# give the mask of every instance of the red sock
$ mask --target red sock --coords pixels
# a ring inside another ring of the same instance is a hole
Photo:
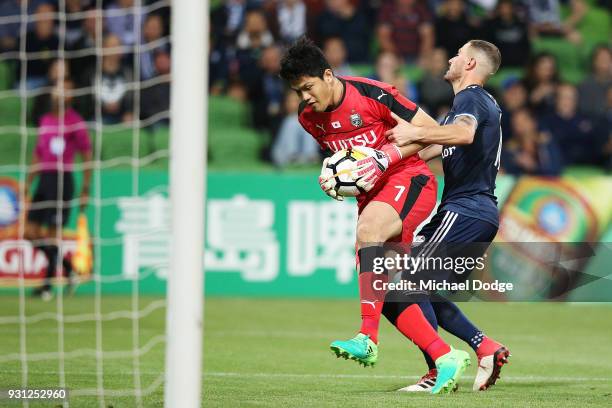
[[[401,313],[397,319],[396,326],[400,332],[415,343],[420,348],[426,352],[434,361],[441,356],[451,351],[450,346],[443,341],[435,330],[431,326],[423,314],[420,308],[417,304],[412,304]]]
[[[361,333],[369,335],[371,340],[378,344],[378,336],[380,317],[384,303],[384,299],[386,291],[375,288],[382,288],[382,284],[387,283],[389,278],[384,274],[376,274],[372,272],[361,272],[359,275],[359,289],[360,295],[362,324],[360,330]]]

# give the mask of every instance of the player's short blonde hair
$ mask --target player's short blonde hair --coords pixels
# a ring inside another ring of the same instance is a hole
[[[487,41],[481,40],[469,40],[469,44],[472,49],[479,52],[486,58],[486,62],[490,69],[489,75],[495,74],[498,70],[501,63],[501,54],[498,48],[493,44]]]

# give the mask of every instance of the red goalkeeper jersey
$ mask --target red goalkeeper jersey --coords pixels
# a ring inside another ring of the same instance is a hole
[[[385,83],[359,77],[338,77],[344,87],[343,97],[338,107],[329,112],[316,112],[305,103],[300,104],[299,120],[304,129],[314,137],[323,149],[328,149],[334,152],[352,147],[365,146],[379,150],[384,145],[390,143],[383,134],[395,126],[397,122],[391,117],[391,112],[410,122],[418,110],[416,104],[400,94],[396,88]],[[411,173],[431,174],[427,164],[416,154],[402,160],[390,169],[389,174],[404,170]]]
[[[342,100],[338,107],[330,112],[314,112],[311,107],[304,103],[300,105],[299,122],[317,141],[324,148],[334,152],[351,147],[366,146],[377,150],[389,143],[383,133],[397,125],[390,112],[410,122],[419,108],[412,102],[398,93],[396,88],[382,82],[356,77],[341,77],[340,80],[345,88]],[[412,242],[414,231],[430,214],[435,205],[437,186],[435,178],[426,164],[417,154],[404,158],[387,170],[370,192],[357,196],[359,214],[372,201],[386,202],[396,210],[402,221],[402,232],[391,241]]]

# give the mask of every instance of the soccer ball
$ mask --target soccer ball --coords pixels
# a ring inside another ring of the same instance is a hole
[[[357,150],[349,149],[344,149],[337,152],[330,157],[324,170],[323,175],[329,178],[333,177],[335,180],[335,189],[339,195],[350,197],[354,197],[366,192],[356,184],[356,180],[353,180],[351,173],[354,168],[354,162],[366,158],[366,154]]]

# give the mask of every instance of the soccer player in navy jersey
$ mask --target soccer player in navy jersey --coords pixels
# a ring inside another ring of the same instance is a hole
[[[460,48],[457,54],[449,60],[449,68],[444,77],[452,85],[455,95],[454,102],[442,125],[437,127],[422,127],[400,120],[395,128],[385,133],[387,138],[399,147],[419,143],[430,145],[418,154],[425,160],[441,155],[444,173],[444,190],[437,212],[428,224],[423,227],[415,239],[416,256],[432,256],[442,248],[455,256],[481,256],[498,231],[498,215],[497,200],[494,193],[496,176],[499,168],[502,144],[501,123],[501,111],[496,101],[483,87],[488,78],[496,72],[501,62],[500,52],[494,44],[480,40],[472,40]],[[479,365],[473,390],[485,390],[494,384],[509,356],[509,350],[501,344],[491,339],[469,321],[455,304],[434,293],[429,304],[420,305],[433,327],[437,325],[468,343],[477,354]],[[418,383],[404,388],[403,391],[425,391],[432,387],[436,377],[439,373],[430,358],[425,354],[430,370]]]
[[[385,257],[382,243],[390,241],[411,243],[415,228],[425,220],[433,209],[436,199],[436,182],[428,167],[416,153],[425,146],[417,143],[405,143],[398,147],[385,139],[385,132],[396,126],[400,118],[417,126],[438,126],[434,120],[390,85],[364,78],[335,76],[319,48],[304,37],[290,47],[282,58],[280,74],[298,94],[302,101],[299,111],[299,121],[323,148],[334,152],[351,148],[368,153],[367,157],[356,162],[353,173],[359,185],[365,192],[358,196],[357,252],[362,322],[359,334],[347,341],[334,341],[330,347],[337,355],[353,359],[365,365],[372,365],[377,361],[379,320],[384,304],[385,315],[398,330],[420,347],[435,364],[439,372],[433,393],[450,392],[469,363],[469,356],[466,352],[453,349],[442,340],[423,314],[417,302],[399,300],[385,303],[385,291],[374,283],[387,280],[385,274],[377,275],[372,268],[372,259]],[[330,197],[341,200],[335,189],[335,179],[321,176],[319,180],[321,187]],[[327,159],[322,163],[325,169]]]

